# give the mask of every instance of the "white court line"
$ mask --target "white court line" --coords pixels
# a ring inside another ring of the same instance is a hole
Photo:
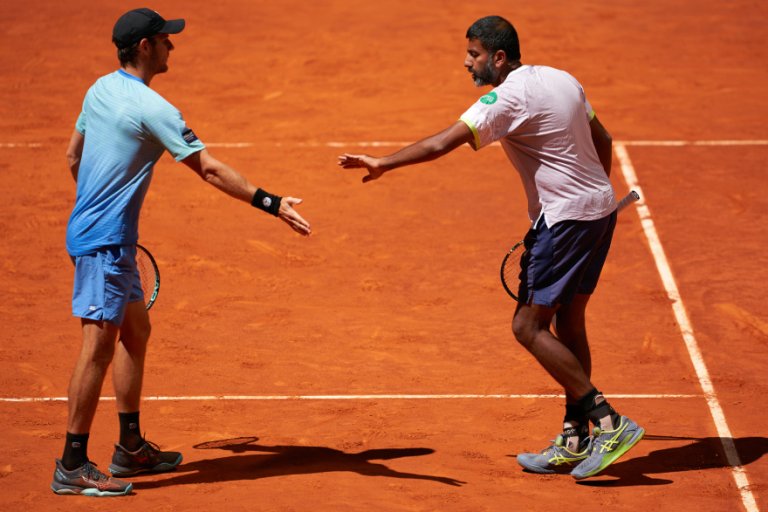
[[[740,146],[763,145],[768,145],[768,140],[696,140],[692,141],[676,140],[661,141],[641,140],[635,141],[619,141],[614,143],[618,145],[629,146],[672,146],[676,147],[683,146]]]
[[[334,148],[357,147],[371,147],[375,148],[382,147],[404,147],[414,143],[415,141],[406,142],[398,141],[367,141],[347,142],[331,141],[329,142],[314,142],[294,143],[300,147],[330,147]],[[287,145],[293,145],[295,144],[288,143]],[[278,145],[282,145],[279,142]]]
[[[636,146],[680,147],[685,146],[755,146],[768,145],[768,140],[693,140],[689,141],[683,140],[661,140],[657,141],[645,140],[638,140],[636,141],[614,141],[615,145]],[[413,143],[413,141],[409,142],[393,141],[369,141],[347,142],[332,141],[328,142],[313,142],[277,143],[276,146],[321,147],[344,148],[362,147],[360,148],[397,147],[404,147]],[[491,146],[500,146],[500,142],[493,142]]]
[[[761,146],[768,145],[768,140],[753,139],[755,140],[640,140],[613,141],[616,146],[634,146],[667,147],[696,146]],[[390,141],[366,141],[346,142],[338,141],[318,142],[314,141],[304,142],[289,141],[272,143],[278,147],[294,147],[317,148],[323,147],[336,148],[352,148],[356,147],[368,148],[404,147],[414,142]],[[215,148],[249,148],[257,146],[256,142],[208,142],[205,146]],[[48,145],[37,142],[0,142],[0,149],[27,148],[40,148]],[[491,145],[500,145],[497,141]]]
[[[247,148],[255,146],[250,142],[213,142],[204,144],[208,147],[235,148]]]
[[[40,143],[21,143],[5,142],[0,144],[0,148],[38,148],[44,145]]]
[[[635,171],[630,159],[624,143],[613,143],[626,182],[629,188],[638,192],[640,199],[635,205],[664,287],[671,302],[674,314],[694,368],[708,405],[725,452],[728,464],[732,467],[732,473],[741,496],[742,502],[748,512],[758,512],[756,500],[751,490],[746,471],[741,462],[723,411],[718,399],[682,299],[646,202]]]
[[[558,394],[363,394],[359,395],[216,395],[170,396],[152,396],[142,397],[142,400],[151,401],[281,401],[303,400],[307,401],[338,400],[432,400],[455,399],[564,399],[566,395]],[[704,395],[696,394],[609,394],[609,398],[630,399],[661,399],[684,398],[700,398]],[[68,397],[6,397],[0,398],[0,402],[22,403],[37,402],[66,402]],[[114,401],[115,397],[106,396],[99,399],[103,401]]]

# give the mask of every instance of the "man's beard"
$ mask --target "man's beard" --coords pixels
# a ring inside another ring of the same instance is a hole
[[[476,73],[470,69],[470,73],[472,73],[472,77],[475,84],[478,87],[489,85],[492,85],[496,78],[492,65],[490,61],[488,61],[482,70]]]

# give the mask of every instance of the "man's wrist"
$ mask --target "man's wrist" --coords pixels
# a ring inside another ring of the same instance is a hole
[[[260,188],[258,188],[251,201],[251,205],[276,217],[278,214],[282,197],[275,195],[269,193]]]

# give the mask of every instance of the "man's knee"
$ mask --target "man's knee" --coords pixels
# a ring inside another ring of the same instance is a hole
[[[512,329],[515,339],[522,345],[527,348],[531,346],[534,340],[535,330],[532,325],[519,315],[515,315],[512,322]]]
[[[513,334],[519,343],[529,350],[542,331],[549,331],[551,321],[557,309],[541,306],[521,305],[515,313],[512,323]]]
[[[98,366],[106,367],[110,364],[113,358],[115,349],[114,338],[107,333],[96,332],[92,329],[85,329],[83,339],[82,353],[81,357],[85,357],[92,363]]]

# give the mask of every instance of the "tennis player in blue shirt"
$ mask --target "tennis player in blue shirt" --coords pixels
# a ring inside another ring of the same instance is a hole
[[[184,19],[166,20],[153,10],[142,8],[126,12],[115,22],[113,38],[121,68],[99,79],[88,91],[67,151],[67,161],[77,185],[76,201],[67,227],[66,247],[74,263],[73,315],[82,318],[82,348],[70,382],[68,396],[69,410],[65,448],[61,459],[57,459],[51,488],[55,493],[97,496],[117,496],[132,493],[132,484],[114,477],[127,477],[140,473],[172,470],[183,460],[179,452],[162,451],[143,437],[138,419],[146,349],[151,327],[143,299],[135,260],[140,210],[152,177],[154,165],[165,151],[197,173],[201,178],[221,191],[277,217],[302,235],[310,235],[310,225],[294,208],[302,199],[276,196],[252,185],[243,175],[211,156],[176,108],[149,87],[154,76],[168,71],[168,57],[174,46],[168,36],[184,30]],[[111,477],[101,473],[87,457],[87,444],[105,375],[111,362],[121,433],[109,468]]]

